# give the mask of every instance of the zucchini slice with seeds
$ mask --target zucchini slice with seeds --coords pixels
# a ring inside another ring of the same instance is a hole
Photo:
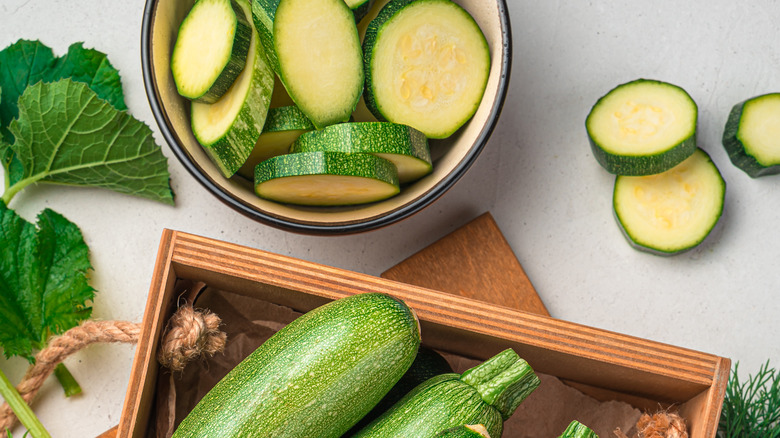
[[[253,31],[245,13],[235,0],[198,0],[180,26],[177,38],[171,56],[171,71],[178,93],[186,98],[206,103],[214,103],[228,90],[244,68],[248,54]]]
[[[733,107],[725,127],[723,138],[723,144],[733,164],[754,178],[762,176],[780,173],[780,93],[771,93],[752,98]]]
[[[333,125],[319,131],[314,131],[303,134],[294,142],[290,148],[291,153],[314,151],[336,151],[350,153],[370,153],[386,159],[394,163],[398,170],[399,183],[405,183],[414,181],[431,172],[432,168],[431,158],[427,140],[423,133],[405,125],[383,122],[355,122]]]
[[[614,213],[623,233],[634,247],[657,255],[673,255],[693,248],[701,243],[709,234],[721,217],[725,196],[725,182],[716,166],[703,150],[697,149],[692,156],[670,170],[659,174],[639,177],[629,176],[616,176],[613,195]]]
[[[291,145],[301,134],[315,129],[310,120],[295,106],[286,106],[275,108],[269,108],[263,130],[255,145],[249,157],[237,173],[252,181],[255,166],[261,162],[271,157],[288,153]]]
[[[618,175],[640,176],[661,173],[675,166],[690,156],[696,149],[697,106],[688,93],[680,87],[667,83],[653,80],[639,79],[616,87],[598,100],[591,110],[586,120],[587,131],[593,153],[598,162],[609,172]]]
[[[386,199],[400,192],[396,167],[389,161],[370,154],[350,154],[339,152],[324,152],[320,151],[280,155],[261,162],[255,169],[255,191],[260,197],[279,202],[298,205],[327,206],[353,205],[373,202]]]
[[[363,44],[364,69],[366,73],[365,100],[367,107],[378,120],[409,125],[423,132],[430,138],[446,138],[468,121],[477,110],[485,90],[490,69],[490,53],[486,39],[474,19],[460,6],[450,0],[394,0],[384,6],[375,19],[368,24]]]
[[[263,129],[270,104],[274,80],[274,75],[256,33],[253,29],[249,54],[245,67],[232,86],[219,100],[211,104],[193,102],[191,106],[191,126],[194,135],[224,176],[229,178],[236,173],[247,160]],[[238,0],[243,9],[242,13],[252,13],[247,0]]]
[[[362,93],[364,79],[361,48],[354,15],[343,0],[254,0],[253,5],[253,18],[267,52],[273,52],[269,56],[272,66],[292,99],[299,108],[312,122],[319,129],[332,124],[349,120]]]

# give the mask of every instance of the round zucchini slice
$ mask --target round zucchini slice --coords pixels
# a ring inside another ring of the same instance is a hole
[[[654,80],[640,79],[618,86],[599,99],[586,118],[586,128],[595,159],[609,172],[618,175],[640,176],[660,173],[670,169],[689,157],[696,149],[697,105],[686,91],[676,85]]]
[[[274,74],[269,64],[263,48],[258,39],[257,34],[253,29],[250,45],[250,52],[243,70],[228,91],[218,100],[212,104],[193,102],[191,106],[191,127],[195,137],[224,176],[228,178],[234,175],[247,160],[263,129],[269,108],[274,82]],[[251,14],[249,2],[245,0],[238,0],[245,13]]]
[[[192,8],[181,24],[171,57],[171,71],[178,93],[184,97],[204,103],[214,103],[228,90],[244,68],[253,32],[252,28],[243,10],[235,0],[199,0]]]
[[[723,144],[733,164],[754,178],[762,176],[780,173],[780,93],[771,93],[752,98],[733,107],[726,124],[723,137]]]
[[[693,248],[700,244],[711,231],[721,217],[725,196],[725,182],[717,168],[708,155],[702,149],[696,149],[695,153],[680,164],[669,170],[660,174],[645,176],[616,176],[613,195],[613,206],[615,215],[623,233],[635,248],[659,255],[673,255]]]
[[[261,162],[275,156],[288,153],[291,145],[301,134],[315,129],[311,122],[295,105],[269,109],[262,132],[244,165],[239,169],[237,173],[252,181],[255,166]]]
[[[384,6],[375,19],[368,24],[363,44],[363,54],[366,76],[364,96],[367,107],[377,119],[412,126],[430,138],[447,138],[472,117],[482,100],[490,69],[490,54],[487,42],[480,28],[466,10],[450,0],[394,0]]]
[[[350,154],[339,152],[324,152],[320,151],[280,155],[259,163],[255,170],[255,191],[260,197],[279,202],[298,205],[325,206],[353,205],[373,202],[385,199],[398,194],[400,190],[396,168],[390,161],[370,154]]]
[[[394,163],[398,170],[399,183],[406,183],[416,180],[431,172],[432,166],[430,153],[426,136],[422,133],[409,126],[385,122],[353,122],[333,125],[319,131],[311,131],[300,136],[289,148],[292,153],[315,151],[334,151],[350,153],[370,153],[386,159]]]

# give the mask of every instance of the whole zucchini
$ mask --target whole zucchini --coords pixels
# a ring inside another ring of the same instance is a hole
[[[483,424],[491,437],[500,437],[503,430],[503,422],[511,416],[522,401],[539,386],[540,381],[531,367],[512,350],[508,349],[479,365],[466,371],[461,375],[450,373],[434,377],[421,384],[382,415],[357,433],[353,438],[395,438],[399,437],[432,438],[444,430],[466,424]]]
[[[401,301],[383,294],[369,293],[340,299],[306,313],[276,333],[230,372],[199,402],[174,433],[173,438],[192,437],[280,437],[323,438],[341,436],[373,407],[405,373],[414,359],[420,342],[419,325],[414,313]]]
[[[435,438],[491,438],[483,425],[464,425],[445,430],[436,435]]]

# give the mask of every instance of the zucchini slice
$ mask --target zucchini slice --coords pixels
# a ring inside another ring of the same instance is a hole
[[[373,202],[385,199],[398,194],[400,190],[395,166],[387,160],[370,154],[350,154],[339,152],[324,152],[320,151],[282,155],[271,158],[259,164],[255,169],[255,191],[260,197],[279,202],[299,205],[326,206],[353,205]]]
[[[191,123],[193,134],[225,177],[232,177],[247,160],[263,129],[270,104],[274,80],[274,75],[256,33],[253,29],[250,45],[250,55],[243,70],[231,87],[219,100],[212,104],[193,102],[191,106]],[[249,14],[251,10],[248,1],[239,0],[240,6],[244,8],[243,13]]]
[[[432,168],[431,158],[427,139],[423,133],[405,125],[383,122],[355,122],[333,125],[319,131],[314,131],[303,134],[290,146],[290,152],[294,153],[314,151],[334,151],[350,153],[370,153],[386,159],[394,163],[398,170],[399,183],[405,183],[414,181],[431,172]]]
[[[629,176],[616,176],[613,195],[613,208],[618,223],[625,236],[635,248],[659,255],[672,255],[694,248],[702,242],[715,226],[722,214],[725,196],[725,182],[718,169],[707,154],[702,149],[697,149],[692,156],[670,170],[659,174],[639,177]]]
[[[315,129],[311,122],[295,105],[269,109],[262,132],[244,165],[239,169],[237,173],[252,181],[255,166],[261,162],[275,156],[288,153],[291,144],[302,134]]]
[[[587,131],[593,153],[597,160],[608,172],[619,175],[641,176],[660,173],[670,169],[690,156],[696,149],[697,105],[686,91],[676,85],[654,80],[640,79],[617,86],[600,99],[592,108],[586,120]]]
[[[409,125],[423,132],[430,138],[446,138],[468,121],[477,110],[485,90],[490,68],[490,53],[486,39],[474,19],[460,6],[450,0],[394,0],[387,4],[368,25],[363,44],[364,68],[366,72],[365,101],[368,108],[378,120]]]
[[[780,173],[780,93],[771,93],[752,98],[733,107],[726,124],[723,137],[723,144],[733,164],[754,178],[767,175]]]
[[[171,71],[178,93],[186,98],[206,103],[214,103],[228,90],[244,68],[248,54],[253,31],[245,13],[235,0],[199,0],[192,8],[181,24],[171,57]]]
[[[253,5],[253,18],[268,52],[273,67],[293,101],[318,129],[335,123],[347,121],[354,110],[362,93],[364,79],[361,49],[354,14],[343,0],[254,0]]]

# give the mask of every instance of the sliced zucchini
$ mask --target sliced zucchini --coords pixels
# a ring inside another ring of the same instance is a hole
[[[266,49],[273,52],[271,63],[293,101],[318,129],[335,123],[347,121],[355,108],[363,90],[362,54],[354,15],[343,0],[254,0],[253,5],[253,17]]]
[[[363,52],[366,75],[365,102],[372,114],[379,120],[409,125],[423,132],[430,138],[446,138],[468,121],[476,111],[482,99],[490,69],[490,53],[486,39],[473,18],[463,8],[449,0],[394,0],[384,6],[375,19],[368,24],[363,44]]]
[[[378,201],[396,195],[400,190],[395,166],[387,160],[370,154],[350,154],[338,152],[307,152],[277,156],[260,163],[255,169],[255,191],[260,197],[279,202],[300,205],[325,206],[352,205]]]
[[[659,255],[672,255],[694,248],[702,242],[715,226],[722,214],[725,195],[725,182],[716,166],[704,150],[698,149],[689,158],[673,168],[660,174],[639,177],[631,176],[617,176],[614,184],[613,201],[614,212],[623,233],[635,248]]]
[[[248,19],[236,0],[198,0],[180,26],[177,38],[171,56],[171,66],[172,74],[178,93],[184,97],[204,103],[214,103],[228,90],[244,68],[248,54],[253,31]]]
[[[723,141],[724,146],[733,164],[754,178],[767,175],[780,173],[780,93],[772,93],[755,97],[734,106],[730,114],[724,130]]]
[[[252,180],[255,166],[261,162],[271,157],[287,153],[291,145],[301,134],[315,129],[310,120],[295,106],[287,106],[276,108],[269,108],[262,132],[244,165],[237,172],[248,179]]]
[[[398,170],[399,183],[411,182],[431,172],[432,168],[431,158],[427,140],[423,133],[405,125],[383,122],[354,122],[332,125],[322,130],[309,132],[302,135],[290,146],[290,152],[294,153],[314,151],[336,151],[350,153],[369,153],[377,155],[394,163]]]
[[[640,79],[618,86],[597,101],[587,117],[586,126],[592,150],[596,159],[608,172],[618,175],[640,176],[660,173],[670,169],[689,157],[696,149],[697,106],[689,94],[679,87],[668,83],[652,80]]]
[[[274,80],[274,75],[256,33],[252,30],[250,52],[245,67],[232,86],[219,100],[212,104],[193,102],[191,106],[191,123],[193,134],[225,177],[232,177],[247,160],[263,129],[270,104]],[[241,13],[251,14],[249,2],[245,0],[237,0],[243,9]]]

